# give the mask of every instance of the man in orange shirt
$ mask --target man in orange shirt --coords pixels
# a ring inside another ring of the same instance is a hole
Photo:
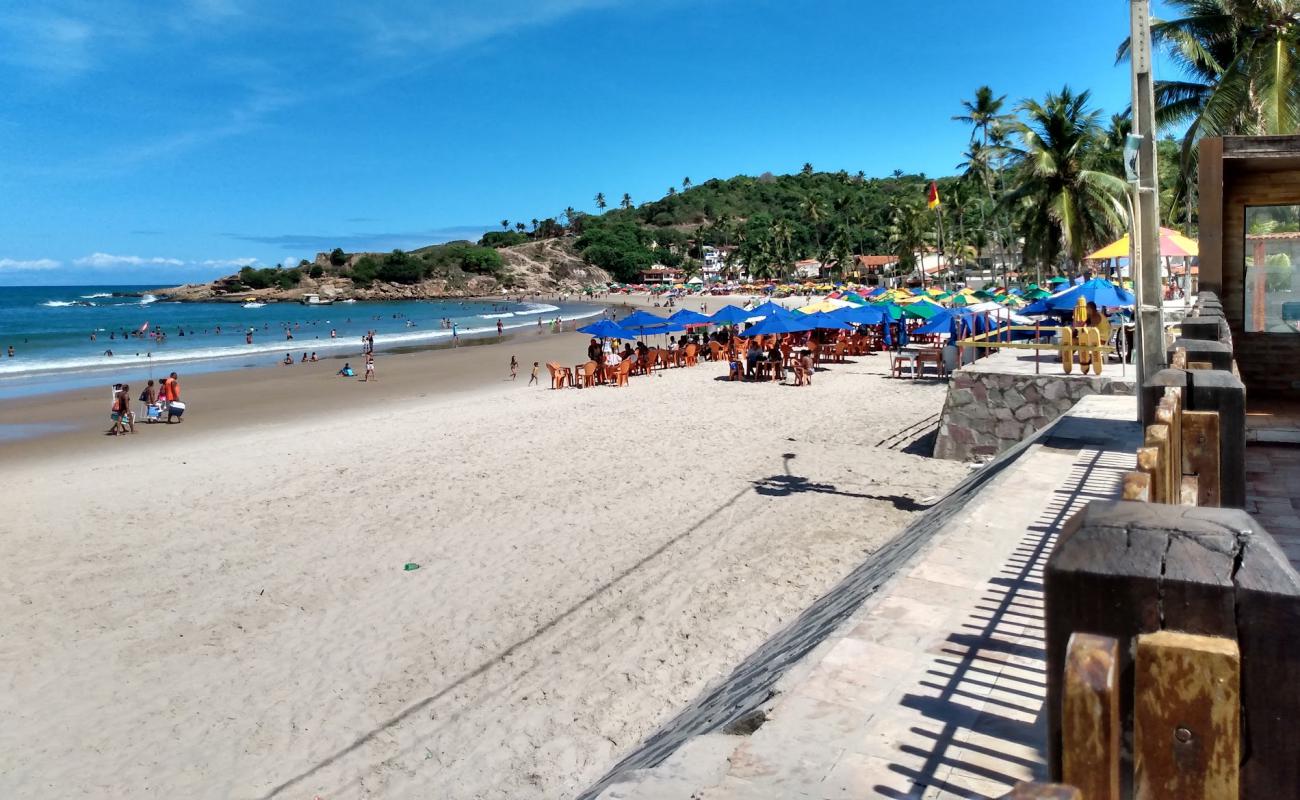
[[[176,420],[181,420],[184,408],[183,404],[179,409],[173,409],[171,404],[180,400],[180,391],[178,377],[176,372],[172,372],[169,376],[163,383],[163,393],[167,401],[167,421],[169,424]]]

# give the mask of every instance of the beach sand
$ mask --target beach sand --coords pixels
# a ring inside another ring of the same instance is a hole
[[[584,336],[557,335],[449,352],[381,356],[379,385],[332,378],[338,363],[198,376],[184,385],[191,412],[181,426],[147,428],[134,437],[103,437],[89,427],[5,446],[0,472],[8,503],[0,528],[0,673],[0,797],[356,798],[361,797],[552,798],[572,796],[905,525],[926,499],[943,494],[966,468],[874,446],[885,437],[940,410],[943,385],[888,379],[882,355],[829,366],[810,388],[724,382],[725,366],[710,364],[632,380],[626,388],[554,391],[525,386],[532,360],[583,361]],[[102,392],[6,404],[0,414],[28,412],[25,421],[107,415]],[[524,365],[517,383],[503,382],[512,350]]]

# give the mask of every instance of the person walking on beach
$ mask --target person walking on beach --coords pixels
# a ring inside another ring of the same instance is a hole
[[[497,320],[496,325],[498,337],[502,336],[503,332],[503,325],[501,320]]]
[[[167,423],[170,424],[175,420],[181,420],[180,414],[185,410],[182,404],[179,408],[173,409],[173,404],[178,404],[181,399],[179,380],[176,372],[172,372],[167,378],[163,380],[163,390],[166,400],[166,405],[168,412]]]
[[[539,383],[539,362],[535,361],[532,367],[529,383],[529,386]]]
[[[130,389],[129,384],[122,384],[114,393],[110,415],[113,425],[109,432],[112,435],[120,435],[128,432],[135,433],[133,416],[130,411],[130,404],[129,395]]]
[[[370,382],[372,379],[377,381],[377,377],[374,358],[372,353],[367,353],[365,365],[365,375],[363,379],[364,382]]]
[[[516,356],[512,354],[509,367],[510,371],[510,378],[512,382],[517,379],[518,367],[518,362]]]

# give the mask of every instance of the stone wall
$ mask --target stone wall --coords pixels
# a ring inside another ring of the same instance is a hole
[[[1091,395],[1135,395],[1134,381],[1105,376],[1050,374],[1026,374],[991,371],[986,359],[955,371],[950,382],[935,446],[935,457],[963,461],[986,460],[1006,450],[1048,425],[1072,407],[1083,397]]]

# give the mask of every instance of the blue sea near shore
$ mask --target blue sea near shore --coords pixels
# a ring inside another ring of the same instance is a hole
[[[190,372],[277,365],[287,351],[296,360],[313,351],[320,357],[359,355],[363,333],[374,329],[376,350],[449,343],[453,332],[440,326],[443,318],[454,320],[460,337],[495,335],[497,319],[506,329],[537,328],[539,318],[547,325],[556,318],[568,321],[600,313],[594,307],[580,303],[512,302],[501,300],[360,302],[311,307],[295,303],[271,303],[259,308],[244,308],[238,303],[170,303],[147,293],[147,286],[0,287],[0,399],[140,378],[181,369]],[[149,332],[165,331],[165,339],[133,335],[147,323]],[[253,344],[246,343],[245,335],[252,328]],[[12,345],[15,357],[6,355]]]

